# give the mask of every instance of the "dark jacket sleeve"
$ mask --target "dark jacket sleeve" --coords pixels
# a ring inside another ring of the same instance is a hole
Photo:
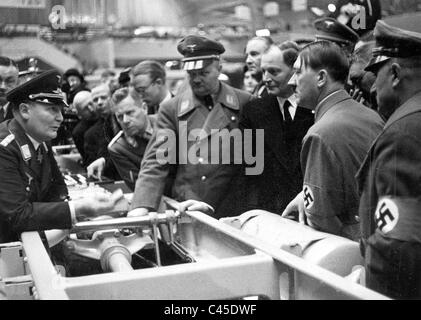
[[[19,159],[12,151],[0,146],[0,170],[1,174],[0,185],[0,240],[5,241],[14,241],[19,234],[25,231],[30,231],[54,229],[69,229],[71,226],[71,216],[68,203],[64,202],[30,202],[29,179],[22,174],[19,167]]]
[[[155,130],[146,150],[143,158],[132,201],[132,209],[140,207],[144,207],[154,209],[158,208],[161,198],[164,192],[170,170],[170,163],[160,163],[157,159],[157,150],[161,149],[167,149],[170,154],[176,155],[176,150],[177,142],[168,140],[168,138],[176,138],[177,134],[176,125],[176,114],[177,110],[173,100],[167,103],[163,103],[158,112],[158,117]]]
[[[138,176],[140,167],[138,166],[125,156],[119,152],[119,150],[113,145],[108,148],[110,158],[114,164],[119,174],[129,188],[133,191],[135,187],[136,180]]]

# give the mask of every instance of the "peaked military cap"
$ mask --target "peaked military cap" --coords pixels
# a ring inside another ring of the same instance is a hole
[[[395,57],[402,58],[407,58],[417,56],[421,56],[421,33],[409,31],[388,25],[383,21],[379,19],[374,30],[374,35],[376,43],[375,47],[373,49],[373,57],[369,62],[365,69],[367,71],[374,71],[391,58]]]
[[[319,32],[315,35],[317,40],[326,40],[334,42],[342,46],[348,46],[355,45],[359,38],[358,34],[352,29],[333,18],[327,17],[323,17],[325,18],[317,19],[314,23],[315,28]]]
[[[64,99],[64,96],[60,88],[61,84],[61,75],[55,70],[49,70],[18,86],[7,93],[7,99],[11,102],[17,104],[27,101],[36,101],[49,104],[58,104],[67,105]]]
[[[221,54],[225,52],[225,49],[222,44],[218,42],[208,38],[202,36],[190,35],[182,39],[178,44],[177,49],[184,57],[182,61],[184,64],[184,70],[196,70],[201,69],[205,67],[213,60],[219,60]]]

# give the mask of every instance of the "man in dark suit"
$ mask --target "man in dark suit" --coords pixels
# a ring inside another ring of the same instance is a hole
[[[112,101],[113,105],[112,110],[116,117],[122,129],[112,140],[108,145],[108,149],[111,159],[114,163],[117,170],[122,178],[132,191],[134,189],[142,159],[153,132],[153,128],[157,117],[153,115],[148,116],[143,108],[137,105],[130,93],[128,88],[123,88],[117,90],[112,97]]]
[[[133,67],[130,72],[131,84],[134,90],[134,94],[139,96],[142,101],[148,106],[148,114],[156,114],[161,104],[171,99],[172,95],[166,85],[166,74],[164,66],[159,63],[160,62],[149,60],[145,60]]]
[[[261,61],[263,53],[267,51],[274,42],[273,42],[272,38],[265,36],[266,37],[256,36],[249,40],[246,46],[245,52],[246,56],[246,63],[248,70],[259,75],[259,77],[262,73],[261,65]],[[254,90],[253,95],[260,97],[264,97],[268,95],[268,92],[264,84],[264,81],[260,81]]]
[[[9,107],[9,104],[6,97],[7,92],[14,88],[18,85],[19,79],[19,72],[17,64],[12,60],[8,57],[0,56],[0,123],[8,119],[12,118],[12,113]]]
[[[80,91],[74,96],[73,105],[75,108],[80,119],[80,120],[77,124],[72,131],[72,136],[76,146],[82,158],[82,165],[85,165],[87,162],[87,158],[85,153],[84,144],[85,133],[93,126],[98,119],[98,114],[95,109],[93,103],[92,96],[91,92],[87,91]]]
[[[84,216],[93,217],[103,214],[113,209],[118,198],[101,193],[83,199],[65,202],[67,195],[67,189],[56,162],[49,142],[57,136],[57,131],[63,119],[62,110],[65,104],[63,97],[59,89],[60,78],[58,73],[52,70],[42,74],[8,92],[7,97],[11,105],[14,118],[0,124],[0,243],[18,241],[20,233],[27,231],[39,231],[51,229],[69,229],[80,218]]]
[[[279,46],[273,45],[263,54],[261,64],[263,75],[263,80],[269,93],[266,97],[251,101],[244,107],[240,122],[240,126],[244,129],[264,129],[264,169],[262,174],[254,176],[247,176],[244,184],[246,200],[242,203],[247,203],[243,211],[256,208],[262,209],[281,214],[286,206],[302,188],[302,176],[299,164],[299,156],[301,145],[301,141],[307,130],[313,123],[314,116],[311,111],[297,106],[296,99],[292,88],[287,84],[293,73],[293,65],[298,54],[299,46],[290,41]]]
[[[92,99],[94,104],[95,110],[99,117],[96,121],[86,132],[84,136],[84,149],[87,168],[87,173],[88,177],[92,177],[101,180],[103,175],[104,176],[110,179],[116,180],[120,179],[119,175],[111,159],[107,148],[108,144],[118,131],[116,121],[114,116],[111,112],[111,93],[108,85],[102,84],[92,89]]]

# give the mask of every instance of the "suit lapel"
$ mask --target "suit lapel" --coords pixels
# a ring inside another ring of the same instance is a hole
[[[268,105],[263,107],[264,119],[264,123],[262,127],[265,128],[264,137],[265,135],[265,146],[271,149],[274,153],[278,161],[283,165],[287,165],[288,161],[286,149],[285,132],[284,133],[285,127],[283,121],[282,115],[279,108],[279,104],[275,96],[270,95],[268,98]]]

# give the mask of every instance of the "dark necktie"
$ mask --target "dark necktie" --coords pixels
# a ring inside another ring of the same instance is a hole
[[[208,95],[204,97],[204,101],[207,108],[210,110],[212,109],[214,105],[213,100],[211,95]]]
[[[0,107],[0,122],[4,122],[2,121],[4,120],[6,115],[5,112],[4,108],[2,107]]]
[[[43,160],[43,146],[41,145],[39,145],[36,151],[37,156],[36,157],[38,163],[41,164]]]
[[[289,106],[291,105],[289,101],[287,100],[286,100],[283,105],[284,117],[285,120],[284,120],[286,124],[290,124],[293,121],[291,116],[289,112]]]

